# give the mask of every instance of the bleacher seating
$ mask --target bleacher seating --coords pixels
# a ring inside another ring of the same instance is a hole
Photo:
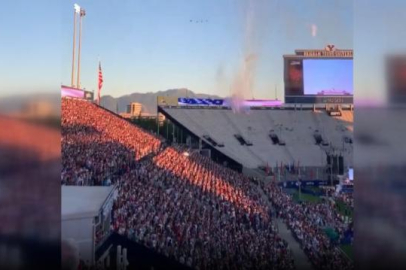
[[[353,111],[343,111],[342,117],[331,117],[324,111],[298,110],[252,110],[248,113],[235,114],[232,110],[162,108],[165,112],[188,128],[191,132],[200,137],[207,134],[216,140],[224,142],[224,147],[219,150],[225,154],[248,168],[256,168],[268,163],[272,167],[281,162],[285,164],[300,161],[301,166],[324,166],[326,162],[325,155],[325,147],[333,147],[343,152],[346,165],[351,166],[352,162],[352,145],[343,143],[343,135],[352,139],[352,118]],[[249,149],[234,138],[234,134],[238,134],[253,144]],[[270,130],[274,130],[274,134],[278,134],[278,141],[283,141],[285,145],[275,144],[269,138]],[[322,147],[316,145],[314,135],[317,129],[322,139],[320,143]]]

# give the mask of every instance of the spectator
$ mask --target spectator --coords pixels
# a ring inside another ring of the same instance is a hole
[[[286,242],[279,237],[273,223],[271,210],[259,191],[262,187],[275,207],[278,215],[283,218],[298,239],[309,258],[318,269],[348,269],[352,267],[321,230],[322,226],[331,226],[343,234],[346,228],[343,222],[327,204],[314,205],[294,203],[291,197],[274,184],[265,187],[261,182],[259,186],[257,180],[252,181],[243,175],[215,163],[210,159],[179,145],[167,146],[157,137],[143,130],[121,118],[87,101],[67,98],[62,98],[62,166],[61,181],[63,185],[117,185],[118,195],[113,206],[110,231],[116,232],[195,269],[271,269],[294,269],[293,258]],[[98,242],[106,236],[97,234]]]

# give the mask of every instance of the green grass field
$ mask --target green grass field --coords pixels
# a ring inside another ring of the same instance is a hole
[[[318,203],[322,201],[322,199],[320,197],[309,194],[301,193],[300,198],[299,200],[299,191],[295,191],[293,194],[293,199],[297,202],[303,201],[313,203]]]
[[[310,190],[317,193],[322,191],[319,187],[313,186],[309,186],[305,188],[309,190]]]

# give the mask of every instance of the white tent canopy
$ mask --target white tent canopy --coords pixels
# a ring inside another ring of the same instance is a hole
[[[61,216],[62,220],[76,219],[85,218],[87,217],[92,218],[98,215],[102,207],[110,196],[113,191],[114,187],[112,186],[107,187],[97,186],[62,186],[61,195]]]

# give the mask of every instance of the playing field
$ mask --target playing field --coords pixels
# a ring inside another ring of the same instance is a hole
[[[296,202],[305,201],[303,202],[318,203],[322,201],[322,200],[319,196],[315,196],[310,194],[301,193],[299,197],[299,191],[297,190],[293,192],[293,198]]]

